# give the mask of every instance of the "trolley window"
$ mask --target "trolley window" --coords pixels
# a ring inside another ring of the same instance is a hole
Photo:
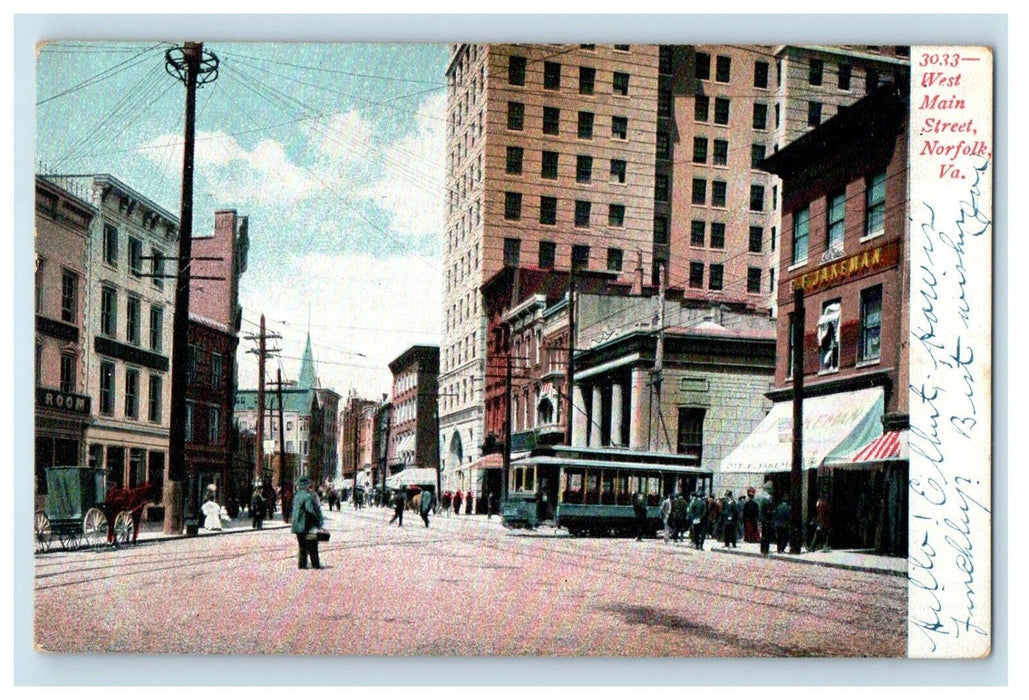
[[[587,471],[585,475],[586,490],[584,503],[588,504],[598,504],[600,499],[600,474],[596,471]]]
[[[524,482],[523,489],[528,492],[534,491],[535,485],[535,467],[526,467],[524,474]]]
[[[615,503],[614,484],[615,472],[612,470],[605,470],[601,472],[601,503],[607,505],[611,505]]]
[[[646,490],[647,498],[647,503],[650,507],[659,505],[662,496],[661,487],[661,479],[659,473],[653,473],[646,476],[647,486]]]
[[[616,499],[617,505],[631,505],[631,498],[633,490],[629,487],[629,476],[626,472],[618,471],[615,476]]]
[[[584,469],[572,468],[570,469],[565,469],[562,475],[562,501],[566,503],[579,504],[583,502]]]

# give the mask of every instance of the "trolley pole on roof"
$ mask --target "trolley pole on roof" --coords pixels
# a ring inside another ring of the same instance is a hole
[[[166,534],[178,534],[183,530],[184,498],[184,483],[189,483],[185,456],[186,428],[186,391],[188,383],[188,326],[190,295],[190,268],[192,252],[192,213],[196,87],[211,82],[217,78],[218,58],[213,54],[204,52],[202,43],[186,42],[184,46],[171,49],[166,52],[166,71],[186,85],[183,164],[181,190],[180,231],[178,265],[176,279],[172,353],[172,373],[169,457],[163,497],[165,512],[163,529]],[[196,496],[192,488],[190,497]]]

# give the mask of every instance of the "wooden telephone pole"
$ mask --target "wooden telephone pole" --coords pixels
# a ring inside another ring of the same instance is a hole
[[[259,334],[246,336],[245,340],[256,340],[258,344],[258,349],[247,352],[258,355],[258,382],[257,415],[255,442],[254,482],[263,480],[263,472],[264,454],[263,449],[265,410],[265,363],[269,352],[278,352],[277,348],[269,351],[267,347],[267,339],[282,339],[280,334],[267,334],[265,317],[262,313],[260,320]]]

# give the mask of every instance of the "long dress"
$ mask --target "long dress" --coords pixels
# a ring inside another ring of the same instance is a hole
[[[204,528],[210,530],[221,530],[222,526],[220,514],[221,508],[217,502],[212,500],[207,500],[203,505],[201,509],[205,517]]]

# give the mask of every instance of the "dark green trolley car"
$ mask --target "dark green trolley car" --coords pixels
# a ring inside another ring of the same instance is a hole
[[[71,550],[77,549],[84,544],[93,548],[101,547],[109,541],[109,530],[108,519],[105,513],[106,479],[104,469],[79,466],[57,466],[46,469],[47,489],[45,510],[35,512],[35,552],[40,553],[50,549],[56,537],[63,549]],[[127,542],[132,532],[133,524],[131,514],[125,510],[117,513],[114,524],[114,538],[119,543]]]
[[[544,523],[567,529],[571,535],[619,535],[636,533],[636,523],[631,501],[633,493],[640,491],[646,496],[648,512],[648,529],[655,531],[663,527],[659,506],[665,496],[680,491],[687,494],[697,490],[710,492],[712,472],[699,467],[696,456],[645,452],[624,449],[547,446],[533,449],[528,456],[512,461],[508,477],[507,496],[503,506],[503,523],[510,528],[533,528]]]

